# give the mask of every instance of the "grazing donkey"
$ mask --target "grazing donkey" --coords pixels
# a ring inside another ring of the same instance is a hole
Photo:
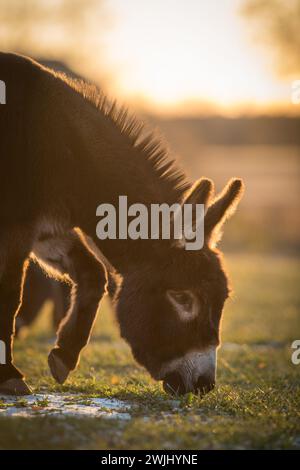
[[[6,83],[6,105],[1,105],[0,130],[1,183],[0,188],[0,340],[6,347],[6,363],[0,366],[0,393],[25,394],[30,392],[21,372],[13,365],[12,346],[15,316],[20,306],[24,278],[29,257],[33,258],[51,275],[68,279],[72,285],[72,302],[69,311],[59,327],[57,341],[48,358],[50,370],[57,382],[63,383],[78,364],[80,352],[88,342],[99,302],[106,291],[107,277],[104,260],[110,263],[121,277],[116,300],[117,316],[122,336],[127,340],[137,361],[145,367],[154,379],[163,381],[164,389],[172,393],[183,394],[190,391],[202,394],[214,387],[220,320],[224,303],[228,295],[228,281],[222,265],[221,253],[213,246],[224,221],[236,206],[242,191],[242,182],[238,179],[232,180],[220,195],[211,202],[213,183],[207,179],[201,179],[191,186],[153,136],[144,137],[140,125],[107,100],[91,86],[68,79],[27,58],[12,54],[0,53],[0,79]],[[205,240],[203,248],[197,251],[185,250],[184,241],[159,239],[113,239],[100,240],[94,237],[96,226],[96,208],[101,203],[109,203],[116,207],[119,195],[127,195],[128,204],[142,203],[148,207],[153,203],[204,204],[207,209],[204,222]]]

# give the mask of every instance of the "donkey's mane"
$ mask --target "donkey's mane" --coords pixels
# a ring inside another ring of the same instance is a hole
[[[132,148],[136,149],[142,157],[147,168],[152,174],[163,186],[164,191],[170,201],[176,201],[181,198],[185,190],[189,188],[190,184],[187,180],[185,173],[179,167],[175,159],[170,156],[169,150],[155,131],[149,131],[146,125],[140,120],[130,113],[126,107],[118,104],[116,100],[110,100],[107,95],[95,85],[80,79],[73,79],[61,73],[55,73],[65,81],[78,93],[107,119]]]

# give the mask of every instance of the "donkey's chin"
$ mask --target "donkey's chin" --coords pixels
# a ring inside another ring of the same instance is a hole
[[[191,351],[181,358],[178,358],[164,364],[161,370],[160,377],[163,382],[163,387],[166,392],[174,396],[183,395],[189,393],[193,393],[202,396],[212,390],[215,386],[216,364],[216,347],[211,347],[201,351]]]

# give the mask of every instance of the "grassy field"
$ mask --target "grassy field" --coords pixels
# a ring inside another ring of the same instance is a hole
[[[181,449],[300,448],[300,367],[291,363],[291,342],[295,339],[300,339],[300,294],[299,290],[300,278],[299,261],[289,258],[232,255],[227,257],[227,263],[234,287],[234,296],[227,304],[223,322],[223,345],[219,351],[218,374],[218,384],[216,390],[202,399],[189,395],[181,399],[172,399],[163,392],[161,385],[151,380],[147,373],[134,362],[127,346],[119,337],[117,327],[107,302],[103,304],[90,346],[84,352],[80,367],[63,387],[56,385],[50,376],[47,367],[47,356],[51,343],[51,333],[47,325],[47,316],[45,312],[26,339],[17,343],[16,362],[28,376],[28,381],[35,391],[44,393],[69,392],[81,394],[79,398],[89,404],[89,397],[114,397],[134,405],[130,410],[131,419],[84,418],[51,416],[27,418],[13,417],[0,417],[0,449]],[[0,407],[6,407],[5,403],[0,401]],[[47,407],[47,399],[41,406]],[[22,402],[20,406],[26,406],[26,402]]]

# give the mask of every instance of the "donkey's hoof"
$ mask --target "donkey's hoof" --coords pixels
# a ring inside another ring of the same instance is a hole
[[[18,395],[16,396],[28,395],[32,394],[32,392],[30,388],[23,379],[19,378],[12,378],[0,384],[0,395]]]
[[[50,352],[50,353],[48,357],[48,362],[51,373],[53,377],[59,384],[63,384],[67,378],[70,372],[70,369],[66,366],[62,360],[58,355],[56,351],[58,350],[54,349]]]

